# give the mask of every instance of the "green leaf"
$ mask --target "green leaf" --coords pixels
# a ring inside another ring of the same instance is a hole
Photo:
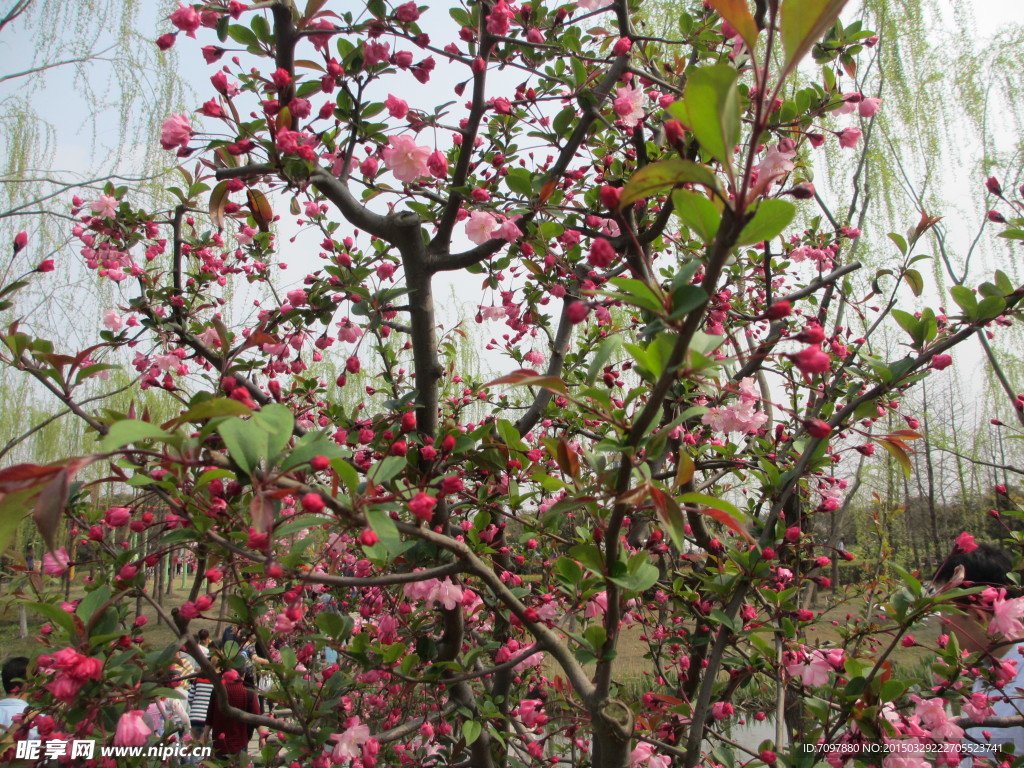
[[[999,237],[1016,240],[1024,240],[1024,230],[1018,229],[1008,229],[998,234]]]
[[[621,293],[604,294],[618,297],[625,303],[646,309],[654,314],[661,314],[664,310],[661,300],[647,283],[638,279],[617,277],[607,281],[619,289]]]
[[[110,428],[107,434],[100,443],[101,450],[109,452],[129,444],[154,439],[166,439],[169,435],[156,424],[139,420],[128,419],[115,422]]]
[[[74,620],[70,614],[59,607],[59,606],[47,603],[27,603],[27,606],[41,614],[46,618],[66,631],[70,637],[74,638],[76,634]]]
[[[294,426],[294,416],[289,408],[283,405],[274,403],[263,407],[253,418],[253,422],[263,428],[267,433],[267,457],[273,457],[283,450],[292,437]]]
[[[765,199],[760,203],[754,216],[742,229],[737,241],[737,245],[748,245],[772,239],[781,233],[786,226],[791,222],[795,215],[796,209],[792,203],[778,199]]]
[[[734,505],[728,501],[700,493],[691,492],[680,495],[677,499],[679,503],[694,506],[699,513],[707,515],[731,529],[752,543],[753,539],[747,528],[748,521],[745,515]]]
[[[355,468],[350,464],[348,460],[341,458],[336,458],[331,461],[331,466],[348,489],[350,494],[353,495],[357,492],[359,484],[359,477]]]
[[[672,296],[672,311],[669,317],[670,320],[675,320],[683,317],[704,304],[708,298],[705,290],[699,286],[695,285],[683,285],[674,290]]]
[[[83,597],[75,612],[84,622],[89,623],[93,618],[96,612],[104,603],[108,601],[113,593],[111,587],[104,584],[89,592]]]
[[[498,432],[506,446],[511,449],[524,452],[530,449],[522,440],[520,435],[512,423],[505,419],[498,419],[497,426]]]
[[[531,197],[533,194],[533,175],[528,169],[522,168],[513,168],[508,171],[505,181],[510,190],[526,197]]]
[[[1014,287],[1012,282],[1004,272],[1000,270],[996,270],[995,275],[995,284],[1005,296],[1015,291]]]
[[[614,334],[605,338],[599,346],[597,351],[592,358],[587,373],[587,383],[592,385],[596,380],[598,373],[622,344],[622,337],[618,334]]]
[[[924,282],[923,277],[919,271],[915,269],[907,269],[903,277],[904,279],[910,287],[915,296],[920,297],[924,289]]]
[[[894,309],[891,314],[897,324],[911,336],[918,345],[922,340],[920,337],[922,326],[922,321],[910,313],[900,310]]]
[[[977,299],[973,291],[967,287],[958,285],[950,288],[950,292],[954,300],[957,304],[964,312],[967,317],[973,319],[976,315],[978,304]]]
[[[381,509],[369,509],[366,513],[367,523],[377,536],[388,552],[396,552],[402,544],[400,535],[394,521],[387,512]]]
[[[221,423],[217,429],[226,446],[231,457],[243,472],[249,475],[267,453],[267,431],[254,423],[236,418]]]
[[[721,215],[712,201],[702,194],[685,190],[677,190],[672,193],[672,199],[675,213],[685,225],[691,229],[704,243],[709,243],[715,238],[721,222]]]
[[[703,185],[713,189],[717,187],[717,180],[713,172],[705,166],[678,157],[648,164],[633,174],[622,190],[619,206],[624,208],[638,200],[658,193],[684,183],[694,183]]]
[[[375,485],[381,485],[385,484],[402,472],[406,465],[406,458],[398,456],[391,456],[384,459],[373,467],[367,474],[369,480]]]
[[[190,408],[176,420],[180,422],[197,422],[219,417],[248,415],[252,412],[247,406],[236,400],[229,398],[215,398],[200,403]]]
[[[905,238],[896,233],[889,233],[887,236],[897,247],[904,256],[907,252],[907,244]]]
[[[976,312],[976,319],[982,321],[993,319],[1003,314],[1006,308],[1006,301],[1000,296],[991,296],[984,299],[978,304]]]
[[[834,23],[847,0],[784,0],[780,12],[780,24],[783,47],[786,59],[782,77],[788,75],[811,48]]]
[[[611,577],[609,579],[627,591],[642,592],[648,589],[656,583],[660,575],[658,568],[646,560],[648,556],[646,552],[642,552],[635,556],[644,559],[634,564],[631,557],[630,567],[625,575]]]
[[[689,70],[681,107],[677,107],[680,102],[670,105],[669,111],[690,127],[701,146],[724,165],[732,177],[732,155],[740,136],[740,111],[738,91],[736,86],[737,70],[725,63]]]
[[[340,458],[343,452],[340,446],[321,432],[309,432],[301,437],[297,442],[294,448],[281,463],[281,469],[284,471],[307,463],[316,456],[322,455],[330,459]]]
[[[325,634],[340,640],[350,634],[354,624],[353,620],[348,616],[328,611],[323,611],[316,616],[316,623],[318,628]]]
[[[463,723],[462,728],[462,734],[465,740],[467,746],[472,744],[478,739],[482,732],[482,725],[478,722],[474,720],[468,720]]]
[[[227,28],[227,33],[230,38],[236,42],[247,47],[257,45],[258,39],[255,34],[247,27],[238,24],[234,24]]]
[[[30,502],[40,491],[39,487],[30,487],[4,494],[0,498],[0,553],[6,552],[14,535],[31,510]]]

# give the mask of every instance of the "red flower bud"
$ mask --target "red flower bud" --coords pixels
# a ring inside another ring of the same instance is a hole
[[[28,239],[27,232],[22,231],[22,232],[17,233],[14,239],[14,254],[16,254],[22,250],[27,245]]]
[[[987,215],[988,221],[995,223],[1006,223],[1006,219],[1004,218],[1002,214],[995,210],[990,210]]]
[[[827,438],[830,434],[832,430],[831,425],[820,419],[813,419],[805,422],[804,425],[808,433],[813,437],[821,439]]]
[[[792,312],[792,304],[788,301],[782,300],[774,303],[767,310],[766,314],[769,319],[776,320],[789,316]]]
[[[566,311],[567,318],[571,324],[577,324],[583,321],[589,313],[589,308],[586,303],[579,301],[574,301],[567,306]]]
[[[616,210],[619,206],[622,190],[621,188],[606,185],[601,188],[600,193],[600,199],[603,206],[607,209],[612,211]]]
[[[359,539],[362,544],[367,547],[372,546],[380,540],[377,535],[373,530],[368,528],[363,530],[359,535]]]
[[[326,505],[320,495],[314,492],[309,492],[302,497],[301,504],[304,511],[314,514],[322,512]]]
[[[994,177],[989,177],[986,182],[986,189],[992,194],[1001,197],[1002,195],[1002,189],[998,180]]]

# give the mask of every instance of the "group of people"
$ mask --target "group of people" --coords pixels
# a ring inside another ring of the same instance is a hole
[[[244,765],[248,747],[257,727],[232,714],[230,707],[253,715],[263,712],[263,700],[256,690],[255,663],[261,660],[243,630],[229,627],[220,641],[211,641],[209,631],[203,628],[197,634],[199,652],[219,673],[226,697],[220,697],[212,678],[195,657],[182,648],[171,669],[159,683],[170,692],[151,701],[143,713],[143,720],[153,735],[154,744],[187,739],[198,745],[210,744],[215,757],[225,765]],[[0,737],[9,729],[20,726],[30,705],[27,695],[31,661],[27,656],[10,657],[2,666],[2,681],[6,697],[0,699]],[[29,738],[34,738],[35,730],[30,728]]]
[[[182,648],[171,673],[161,682],[175,693],[153,700],[143,714],[146,723],[158,739],[187,738],[198,744],[211,744],[215,756],[224,764],[242,765],[256,726],[233,714],[229,708],[256,715],[263,712],[263,698],[259,695],[255,672],[258,663],[265,662],[258,654],[250,634],[243,627],[228,627],[219,641],[211,641],[209,631],[201,628],[196,636],[199,660]],[[1017,754],[1024,754],[1024,724],[1016,724],[1013,719],[1024,720],[1024,660],[1024,642],[995,641],[990,635],[991,609],[973,591],[953,601],[960,611],[944,618],[944,623],[957,638],[961,649],[981,654],[982,662],[994,666],[1004,660],[1016,662],[1016,678],[997,691],[981,676],[976,681],[975,692],[987,695],[996,716],[1010,727],[991,729],[974,728],[966,731],[965,741],[1012,743]],[[989,544],[973,544],[970,549],[956,548],[932,578],[939,591],[953,586],[1002,589],[1017,590],[1013,580],[1014,562],[1006,552]],[[19,656],[8,659],[2,666],[2,682],[7,697],[0,699],[0,734],[21,723],[30,705],[26,695],[31,667],[30,658]],[[220,695],[209,671],[218,671],[224,695]]]
[[[196,635],[199,653],[219,671],[227,701],[219,697],[211,676],[203,670],[201,664],[183,648],[177,657],[186,686],[187,726],[194,740],[201,743],[211,740],[214,753],[218,758],[235,761],[246,752],[256,727],[230,713],[229,707],[251,714],[262,714],[264,702],[256,689],[255,663],[260,660],[245,630],[228,626],[220,641],[211,641],[209,630],[201,629]],[[241,661],[240,670],[233,665]]]

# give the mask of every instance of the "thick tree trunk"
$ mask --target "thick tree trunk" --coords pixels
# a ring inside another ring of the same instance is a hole
[[[591,711],[593,726],[592,768],[628,768],[632,745],[632,733],[634,721],[631,709],[618,699],[607,699],[597,704]]]

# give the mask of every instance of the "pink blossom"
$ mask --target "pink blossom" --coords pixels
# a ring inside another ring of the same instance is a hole
[[[946,354],[941,354],[939,355],[935,355],[932,359],[929,367],[935,370],[942,370],[948,367],[952,364],[953,360],[951,356]]]
[[[510,29],[513,12],[505,2],[505,0],[498,0],[487,17],[486,24],[487,31],[492,35],[501,36],[507,35]]]
[[[520,217],[518,216],[513,219],[507,219],[501,223],[499,227],[491,233],[491,237],[504,239],[509,242],[514,242],[522,236],[522,232],[519,227],[517,221]]]
[[[831,114],[841,115],[850,114],[856,109],[858,104],[862,101],[862,95],[858,92],[843,93],[843,100],[835,107],[830,109]]]
[[[341,734],[337,735],[335,744],[330,753],[331,763],[337,765],[342,765],[353,759],[361,757],[361,747],[371,738],[368,726],[359,722],[359,717],[354,717],[345,731]]]
[[[982,722],[987,718],[994,715],[994,710],[990,704],[988,696],[982,692],[976,692],[971,695],[969,699],[964,702],[962,706],[963,713],[969,717],[976,723]]]
[[[964,733],[962,729],[954,723],[945,709],[946,703],[942,698],[923,699],[912,694],[911,699],[916,705],[912,719],[920,723],[923,728],[928,731],[933,739],[941,741],[958,741],[963,737]]]
[[[991,602],[993,617],[988,627],[989,635],[1000,635],[1007,640],[1017,640],[1024,636],[1024,624],[1021,620],[1024,616],[1024,598],[1006,599],[1006,590],[1000,589],[994,590],[995,595]],[[985,590],[984,596],[993,590]]]
[[[110,331],[115,333],[121,330],[124,324],[121,316],[116,310],[108,309],[103,312],[103,325]]]
[[[192,130],[186,115],[178,113],[167,117],[162,125],[160,143],[165,150],[172,150],[178,147],[186,147],[192,135]]]
[[[810,374],[823,373],[829,370],[831,363],[831,359],[829,355],[821,349],[820,345],[814,344],[806,347],[798,353],[791,356],[795,366],[802,372],[806,374]]]
[[[585,610],[585,618],[599,618],[605,615],[607,608],[607,591],[602,591],[595,594],[586,605]]]
[[[608,267],[613,263],[617,256],[616,251],[609,240],[602,238],[598,238],[593,243],[587,259],[590,264],[598,268],[604,269]]]
[[[390,137],[388,146],[384,148],[382,153],[384,164],[394,175],[399,181],[410,182],[428,173],[428,162],[431,152],[429,148],[417,145],[412,137],[404,135]]]
[[[42,563],[42,570],[44,574],[53,575],[62,575],[68,570],[69,564],[69,557],[65,546],[52,552],[44,553]]]
[[[711,708],[712,717],[716,720],[723,720],[733,715],[735,710],[732,704],[727,702],[715,702]]]
[[[795,166],[793,160],[796,151],[782,151],[778,146],[771,146],[757,168],[756,181],[750,193],[755,197],[764,193],[772,182],[794,170]]]
[[[393,95],[390,93],[384,103],[391,117],[398,119],[405,118],[409,110],[408,103],[404,100]]]
[[[90,208],[92,212],[101,218],[115,218],[119,202],[115,197],[105,194],[101,194],[97,199],[91,203]]]
[[[725,407],[712,407],[702,418],[702,423],[711,427],[715,431],[723,432],[727,434],[733,432],[748,433],[761,427],[767,420],[767,414],[762,411],[755,411],[754,407],[760,400],[760,395],[754,390],[755,384],[753,377],[747,377],[740,384],[740,398],[739,403]]]
[[[577,0],[577,6],[582,9],[588,11],[594,11],[603,9],[611,6],[613,0]]]
[[[861,137],[862,133],[860,129],[850,127],[852,128],[847,128],[840,132],[838,136],[840,146],[844,148],[855,148]]]
[[[368,68],[372,67],[382,62],[388,61],[390,54],[390,45],[386,43],[380,43],[373,41],[366,41],[364,44],[364,65]]]
[[[655,754],[655,747],[645,742],[640,742],[633,751],[630,756],[630,766],[647,766],[647,768],[670,768],[671,764],[671,760],[669,757]],[[580,0],[581,5],[582,7],[582,0]]]
[[[612,104],[615,113],[627,127],[634,127],[643,116],[643,103],[644,93],[642,89],[634,88],[631,84],[616,89],[617,95]]]
[[[843,654],[841,649],[814,649],[801,661],[786,665],[787,672],[794,677],[799,677],[804,685],[811,687],[816,687],[828,684],[832,670],[841,667],[843,660]]]
[[[354,343],[363,335],[362,329],[353,323],[350,319],[346,317],[337,324],[339,328],[338,339],[345,342]]]
[[[201,19],[198,13],[192,6],[179,3],[178,8],[170,15],[169,19],[174,26],[186,33],[188,37],[195,38],[195,31],[201,26]]]
[[[428,169],[433,177],[443,179],[447,177],[449,167],[447,158],[441,151],[437,150],[432,153],[428,159],[427,164]]]
[[[435,498],[423,492],[418,492],[414,498],[408,504],[410,510],[416,518],[424,521],[428,521],[432,518],[433,509],[437,502]]]
[[[113,744],[117,746],[141,746],[145,744],[148,736],[152,733],[151,729],[145,724],[143,711],[131,710],[123,713],[117,724]]]
[[[453,583],[449,577],[442,580],[434,580],[436,583],[428,596],[430,602],[441,603],[446,610],[452,610],[461,602],[463,595],[463,591],[461,587]]]
[[[416,2],[411,1],[397,7],[395,11],[395,16],[397,20],[403,23],[412,23],[418,20],[420,16],[419,10]]]
[[[878,97],[866,97],[858,105],[858,112],[861,118],[870,118],[876,114],[882,100]]]
[[[467,221],[465,231],[468,238],[477,245],[481,245],[494,237],[494,232],[499,226],[495,217],[490,213],[483,211],[472,211]]]
[[[525,699],[520,702],[517,713],[523,724],[528,728],[533,728],[542,725],[547,722],[547,716],[543,714],[542,710],[544,705],[543,701],[539,699]]]

